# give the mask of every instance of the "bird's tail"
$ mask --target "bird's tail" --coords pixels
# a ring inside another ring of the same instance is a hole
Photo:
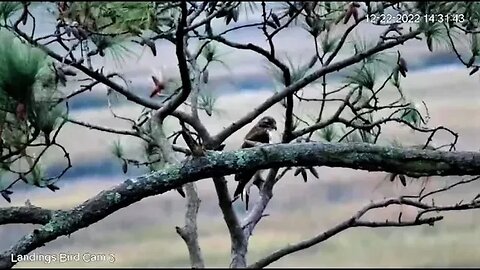
[[[182,187],[178,188],[177,189],[178,193],[184,198],[186,197],[185,193],[182,188]]]
[[[234,201],[240,196],[243,202],[243,192],[245,189],[245,187],[248,182],[239,181],[239,184],[238,184],[236,189],[234,193],[234,197],[233,201]],[[246,211],[248,211],[249,199],[249,191],[245,192],[245,201]]]
[[[243,194],[245,190],[245,199],[246,209],[248,212],[249,196],[249,191],[251,187],[254,184],[255,180],[259,177],[253,177],[256,176],[256,171],[247,171],[240,174],[235,175],[235,180],[239,182],[234,192],[234,200],[236,200],[240,195],[243,202]]]
[[[235,197],[241,194],[245,187],[249,182],[253,176],[254,176],[256,171],[244,171],[244,172],[237,174],[234,176],[235,181],[239,182],[239,183],[234,193],[234,197]]]
[[[240,195],[241,195],[247,183],[247,181],[239,181],[239,182],[234,192],[234,198],[235,198]]]

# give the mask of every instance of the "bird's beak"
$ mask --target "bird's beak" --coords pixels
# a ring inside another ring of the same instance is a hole
[[[273,127],[274,130],[277,130],[277,128],[275,124]]]

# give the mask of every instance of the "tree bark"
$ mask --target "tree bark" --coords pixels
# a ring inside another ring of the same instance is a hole
[[[39,247],[63,235],[68,235],[80,229],[99,221],[114,212],[150,196],[161,194],[190,182],[202,179],[227,175],[237,173],[248,169],[253,170],[291,166],[317,166],[340,167],[373,171],[383,171],[402,174],[414,177],[434,175],[444,176],[449,175],[480,175],[480,152],[451,152],[413,149],[409,148],[386,147],[362,143],[347,144],[313,143],[284,144],[268,145],[228,152],[209,151],[206,156],[190,158],[180,164],[172,165],[165,169],[128,180],[109,190],[102,191],[97,195],[71,210],[55,212],[48,223],[22,238],[10,249],[0,255],[0,268],[11,268],[15,263],[11,261],[11,256],[27,254]]]
[[[220,208],[222,211],[224,219],[229,231],[231,242],[231,255],[232,259],[230,265],[231,268],[246,268],[246,256],[248,249],[248,240],[241,226],[241,224],[237,214],[232,206],[232,200],[230,195],[228,191],[227,183],[224,177],[213,177],[214,182],[216,191],[218,198]]]

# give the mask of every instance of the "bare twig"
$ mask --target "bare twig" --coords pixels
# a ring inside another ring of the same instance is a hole
[[[380,222],[370,221],[362,221],[360,219],[364,214],[373,209],[384,207],[394,204],[399,204],[402,199],[387,199],[376,203],[372,202],[360,210],[354,215],[348,219],[320,234],[311,238],[278,250],[256,262],[248,266],[248,268],[263,268],[285,256],[305,249],[320,243],[350,228],[359,227],[391,227],[416,226],[426,224],[430,225],[437,221],[444,219],[441,216],[433,217],[411,221],[384,221]]]
[[[406,41],[414,38],[422,32],[420,30],[416,30],[398,38],[397,40],[383,43],[376,46],[375,47],[351,57],[331,64],[320,69],[314,72],[273,95],[263,103],[241,118],[224,129],[213,137],[212,144],[217,145],[221,143],[232,134],[247,124],[275,104],[290,94],[295,92],[301,89],[310,83],[327,74],[341,69],[361,61],[367,57],[384,50],[393,47]]]
[[[126,135],[130,136],[139,137],[138,133],[130,130],[118,130],[111,128],[106,127],[93,124],[84,122],[70,118],[65,119],[74,124],[89,128],[90,129],[116,134],[121,135]]]
[[[431,196],[435,194],[449,190],[457,186],[470,183],[476,181],[480,179],[480,176],[477,176],[467,180],[463,180],[459,181],[447,186],[448,187],[438,189],[427,193],[419,197],[419,201],[421,201],[427,197]]]

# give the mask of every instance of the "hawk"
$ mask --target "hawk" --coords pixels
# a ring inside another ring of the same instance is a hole
[[[269,116],[264,116],[266,117],[261,118],[257,124],[247,133],[242,144],[241,148],[249,148],[255,146],[255,143],[270,143],[270,131],[277,130],[276,122],[275,119]],[[260,190],[262,182],[261,180],[257,181],[257,177],[254,177],[258,171],[254,170],[249,170],[238,174],[236,174],[234,179],[239,182],[236,189],[234,193],[234,198],[242,194],[243,191],[247,185],[255,184]],[[248,194],[247,192],[246,197],[246,206],[248,211]],[[252,181],[252,176],[253,178],[253,184]]]

